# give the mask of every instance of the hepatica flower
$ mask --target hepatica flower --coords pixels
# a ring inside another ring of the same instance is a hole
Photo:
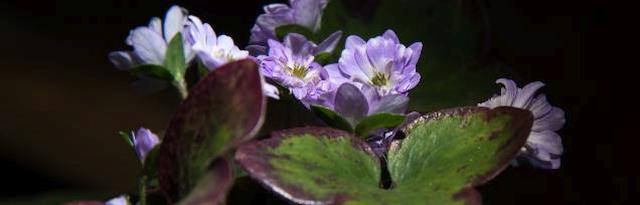
[[[275,29],[280,26],[293,24],[305,27],[315,32],[320,28],[322,13],[328,2],[328,0],[289,0],[289,5],[277,3],[268,5],[263,8],[265,13],[258,16],[256,23],[251,30],[250,44],[255,44],[266,45],[268,39],[276,39]]]
[[[205,66],[210,70],[212,70],[220,66],[229,62],[246,58],[249,56],[247,51],[241,50],[235,45],[233,40],[231,37],[224,35],[217,36],[214,30],[208,23],[204,23],[197,17],[193,16],[189,16],[188,26],[185,30],[187,42]]]
[[[136,153],[141,162],[144,162],[148,154],[154,147],[160,143],[159,137],[148,129],[140,127],[135,133],[131,133],[130,137],[131,142]]]
[[[383,35],[370,39],[366,42],[358,36],[349,36],[346,41],[345,49],[342,53],[338,63],[325,66],[333,84],[341,85],[331,100],[327,100],[332,103],[324,104],[324,106],[331,108],[342,115],[353,124],[366,116],[378,113],[404,113],[408,104],[408,91],[417,85],[421,77],[416,71],[416,64],[420,56],[422,44],[418,42],[406,47],[401,44],[393,31],[387,30]]]
[[[418,83],[420,79],[420,74],[416,72],[416,64],[420,56],[422,47],[422,43],[418,42],[406,47],[400,43],[395,33],[391,30],[387,30],[382,36],[375,37],[365,42],[362,38],[353,35],[348,37],[346,41],[345,50],[343,50],[337,66],[342,76],[349,79],[357,84],[372,88],[381,96],[392,94],[407,94],[409,90],[415,87]],[[331,66],[334,71],[336,66]]]
[[[163,65],[168,44],[176,34],[182,30],[187,20],[187,10],[178,6],[172,6],[167,12],[163,23],[161,19],[156,17],[152,18],[148,26],[142,26],[131,30],[129,35],[126,40],[126,44],[133,47],[134,51],[117,51],[109,53],[109,58],[116,67],[120,69],[128,69],[138,65],[148,64]],[[186,62],[193,58],[189,48],[185,47],[184,53]]]
[[[193,16],[188,16],[189,20],[185,29],[185,35],[187,44],[196,54],[201,61],[209,71],[213,70],[229,62],[247,58],[250,57],[247,51],[238,49],[231,37],[224,35],[217,36],[210,24],[204,23],[197,17]],[[263,81],[263,91],[267,96],[278,99],[278,91],[276,87]]]
[[[321,65],[315,62],[313,55],[316,45],[308,41],[301,35],[293,33],[286,36],[283,43],[270,39],[268,40],[269,48],[268,55],[264,55],[258,56],[262,73],[267,77],[271,79],[290,90],[296,98],[300,100],[306,105],[310,102],[315,102],[328,92],[332,90],[333,86],[328,79],[328,74]]]
[[[522,88],[518,88],[515,82],[508,79],[502,78],[495,81],[503,86],[500,95],[495,96],[485,102],[478,104],[478,106],[493,108],[501,106],[510,106],[529,110],[533,113],[534,119],[533,127],[529,136],[527,142],[520,155],[522,157],[529,160],[535,166],[547,169],[555,169],[559,168],[561,163],[560,158],[563,152],[563,148],[560,136],[555,132],[564,126],[565,120],[563,110],[557,107],[554,107],[549,104],[544,94],[536,95],[537,90],[545,85],[541,82],[536,82],[530,83]]]

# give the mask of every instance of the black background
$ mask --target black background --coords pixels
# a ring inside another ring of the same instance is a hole
[[[1,198],[28,197],[64,190],[105,191],[113,194],[133,190],[137,164],[116,136],[116,131],[143,125],[161,131],[178,102],[170,91],[143,97],[131,91],[129,84],[134,78],[114,69],[106,58],[107,51],[128,49],[123,42],[130,29],[147,22],[151,16],[161,16],[171,3],[176,3],[213,24],[216,32],[233,36],[237,45],[246,45],[250,29],[261,10],[261,6],[273,1],[242,0],[230,1],[174,1],[55,1],[47,2],[25,1],[0,3],[0,71],[0,164]],[[486,0],[492,27],[490,56],[516,68],[526,81],[543,80],[548,86],[545,91],[553,104],[566,110],[567,124],[560,132],[565,147],[562,168],[558,170],[508,169],[491,182],[481,187],[485,201],[489,204],[631,204],[639,184],[634,138],[638,137],[631,125],[638,119],[625,120],[624,116],[633,116],[636,92],[632,88],[634,76],[625,74],[629,67],[620,65],[620,51],[612,47],[626,43],[612,26],[612,12],[602,3],[583,1],[528,0],[524,1]]]

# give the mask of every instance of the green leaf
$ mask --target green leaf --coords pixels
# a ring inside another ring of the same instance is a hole
[[[197,64],[198,66],[198,74],[200,78],[204,78],[209,72],[208,68],[200,61],[199,60]]]
[[[330,126],[334,128],[344,130],[349,132],[353,132],[353,129],[349,122],[344,118],[337,113],[330,109],[326,107],[318,105],[311,105],[310,107],[313,113],[321,119]]]
[[[460,204],[465,200],[470,204],[479,203],[479,195],[472,187],[480,185],[490,180],[502,171],[517,154],[525,142],[532,126],[533,116],[529,111],[510,107],[502,107],[491,110],[487,108],[475,107],[466,107],[446,110],[425,115],[408,125],[404,130],[406,138],[400,142],[391,146],[388,155],[388,168],[394,184],[393,189],[399,192],[418,192],[422,194],[414,200],[420,204]]]
[[[355,192],[365,195],[377,189],[380,172],[380,165],[378,160],[365,142],[344,131],[327,128],[313,127],[305,127],[286,130],[274,133],[269,139],[247,144],[238,148],[235,158],[238,163],[243,166],[250,176],[262,182],[269,188],[273,190],[282,190],[283,197],[300,204],[335,204],[333,197],[340,193]]]
[[[289,33],[296,33],[300,34],[304,36],[308,39],[311,40],[315,39],[313,32],[309,29],[305,27],[299,25],[293,24],[288,24],[290,25],[285,25],[277,27],[275,30],[276,36],[278,39],[282,39]]]
[[[356,135],[364,138],[368,137],[371,132],[381,128],[391,128],[395,127],[399,125],[404,121],[405,117],[404,115],[395,114],[389,113],[381,113],[377,114],[371,115],[362,119],[356,127],[355,131]]]
[[[274,133],[270,139],[244,144],[236,151],[236,161],[245,168],[249,175],[277,193],[297,203],[310,204],[476,204],[481,203],[478,193],[473,187],[483,184],[501,172],[517,154],[524,144],[531,129],[533,118],[530,112],[522,109],[502,107],[493,110],[477,107],[467,107],[446,110],[425,115],[406,126],[403,130],[407,136],[404,140],[394,142],[388,154],[388,167],[392,182],[390,189],[381,188],[381,172],[379,162],[365,142],[345,132],[326,128],[300,128]]]
[[[332,62],[336,62],[337,60],[333,55],[332,53],[326,52],[322,52],[317,54],[314,56],[314,61],[322,65],[324,65],[328,64]]]
[[[159,79],[168,81],[170,82],[174,80],[174,77],[167,68],[164,67],[159,65],[149,64],[143,64],[145,65],[140,65],[133,68],[129,70],[131,74],[136,75],[142,75]]]
[[[177,33],[171,40],[168,45],[165,55],[165,60],[164,64],[166,68],[167,68],[174,78],[174,80],[178,80],[184,78],[187,66],[185,60],[183,44],[183,39],[181,33]]]
[[[129,146],[133,146],[133,142],[131,137],[130,134],[122,131],[119,131],[118,133],[121,137]]]
[[[191,90],[187,98],[181,104],[169,125],[159,151],[158,166],[160,186],[170,202],[174,203],[186,196],[205,174],[212,160],[223,155],[238,144],[250,139],[256,134],[262,125],[266,106],[266,100],[262,92],[262,86],[258,66],[254,61],[246,59],[229,63],[211,72],[197,83]]]

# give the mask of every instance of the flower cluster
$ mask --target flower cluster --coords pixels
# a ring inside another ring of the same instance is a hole
[[[395,33],[391,30],[387,30],[382,36],[374,37],[366,42],[360,37],[354,35],[347,37],[345,47],[337,63],[322,66],[314,61],[313,53],[317,53],[315,44],[309,41],[301,35],[293,33],[286,36],[283,44],[273,40],[268,40],[269,50],[268,55],[262,55],[257,58],[261,61],[261,67],[266,76],[290,90],[296,98],[301,100],[305,105],[316,104],[327,107],[343,115],[350,123],[355,124],[364,117],[373,114],[386,112],[403,114],[408,104],[408,92],[418,84],[420,76],[416,71],[416,65],[419,59],[422,46],[422,43],[415,43],[408,47],[401,44]]]
[[[195,148],[188,143],[209,145],[207,137],[220,137],[211,131],[245,130],[242,140],[233,141],[234,136],[226,136],[227,144],[214,144],[223,150],[231,152],[243,150],[234,146],[247,142],[259,129],[263,121],[265,105],[264,95],[279,100],[280,88],[318,116],[328,125],[341,130],[318,128],[311,133],[339,133],[342,137],[356,136],[364,139],[363,143],[380,159],[390,156],[392,144],[399,141],[395,134],[404,133],[408,138],[412,135],[407,129],[427,118],[416,112],[408,112],[409,92],[419,84],[422,76],[417,72],[423,46],[421,42],[403,44],[392,29],[366,40],[356,35],[350,35],[342,42],[342,31],[334,31],[329,36],[318,36],[328,32],[319,32],[323,12],[329,0],[289,0],[289,4],[271,4],[264,7],[264,14],[259,15],[252,29],[249,44],[244,51],[236,44],[231,36],[216,34],[212,26],[178,6],[173,6],[167,11],[164,20],[153,18],[148,25],[131,30],[126,42],[134,50],[110,52],[109,58],[116,67],[142,77],[156,78],[170,82],[181,92],[184,102],[169,129],[165,142],[169,155],[194,151],[209,150],[206,146]],[[471,110],[475,112],[496,113],[506,110],[518,114],[517,117],[529,120],[526,109],[533,114],[534,119],[529,135],[517,158],[527,160],[536,167],[547,169],[559,169],[563,148],[560,136],[556,133],[565,123],[564,110],[550,105],[544,94],[535,94],[544,84],[536,81],[520,88],[512,80],[501,78],[496,81],[504,86],[499,94],[476,106],[492,108],[507,106],[521,109],[503,108],[489,111],[484,108],[458,108],[453,110]],[[144,127],[128,134],[121,133],[131,145],[144,168],[140,181],[141,193],[145,193],[147,185],[157,185],[155,165],[155,147],[161,142],[157,135]],[[197,65],[199,77],[213,73],[194,87],[200,92],[188,93],[186,71],[192,65]],[[179,167],[180,171],[194,167],[213,166],[205,152],[176,159],[194,160],[192,167]],[[130,204],[128,196],[124,195],[111,199],[107,204]],[[437,124],[427,129],[444,127],[439,132],[450,133],[452,129],[465,130],[459,127]],[[175,164],[165,157],[158,157],[160,166],[182,166],[182,162]],[[230,174],[223,168],[209,170],[223,177]],[[178,137],[190,140],[178,152],[175,143],[184,143]],[[521,127],[512,129],[529,130],[528,124],[521,123]],[[511,150],[517,150],[522,144],[511,143]],[[459,143],[440,143],[440,146],[454,146]],[[229,126],[218,121],[240,123]],[[184,137],[185,133],[198,135],[194,138]],[[482,149],[474,144],[465,149]],[[274,170],[256,169],[247,173]],[[288,30],[292,26],[304,30]],[[193,98],[186,99],[186,94],[193,94]],[[343,50],[333,52],[343,44]],[[440,116],[449,112],[434,112]],[[499,131],[511,132],[498,126]],[[483,134],[472,133],[473,138]],[[511,157],[516,158],[516,154],[510,151]],[[245,73],[247,67],[254,69]],[[226,154],[212,157],[232,156]],[[263,89],[261,96],[258,84]],[[181,126],[189,127],[185,132]],[[196,176],[203,170],[196,170]],[[279,143],[266,143],[271,146]],[[245,87],[235,85],[251,85]]]

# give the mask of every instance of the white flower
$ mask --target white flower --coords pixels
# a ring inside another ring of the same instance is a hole
[[[193,16],[189,16],[187,26],[184,31],[187,44],[195,53],[208,70],[211,71],[227,63],[238,60],[245,59],[250,57],[248,52],[244,50],[240,50],[234,43],[233,39],[231,37],[224,35],[217,36],[210,24],[204,23],[197,17]],[[279,93],[277,87],[273,86],[262,79],[262,88],[265,95],[279,100]]]
[[[495,82],[503,85],[500,95],[495,96],[485,102],[478,104],[478,106],[492,108],[503,106],[510,106],[530,110],[534,117],[533,127],[525,145],[520,153],[520,157],[526,158],[536,167],[548,169],[555,169],[559,168],[561,163],[560,158],[563,152],[563,148],[560,136],[555,132],[562,128],[565,122],[564,113],[562,109],[552,106],[548,103],[544,94],[536,95],[536,91],[544,85],[542,82],[536,82],[530,83],[522,88],[518,88],[515,82],[509,79],[501,78]]]
[[[187,21],[187,10],[178,6],[172,6],[166,13],[163,26],[161,18],[156,17],[152,18],[148,26],[142,26],[131,30],[129,35],[126,40],[126,44],[133,47],[134,51],[116,51],[109,53],[109,59],[120,69],[128,69],[137,65],[148,64],[163,65],[168,44],[178,32],[181,32]],[[193,57],[189,48],[185,47],[184,53],[186,62],[189,62]]]

